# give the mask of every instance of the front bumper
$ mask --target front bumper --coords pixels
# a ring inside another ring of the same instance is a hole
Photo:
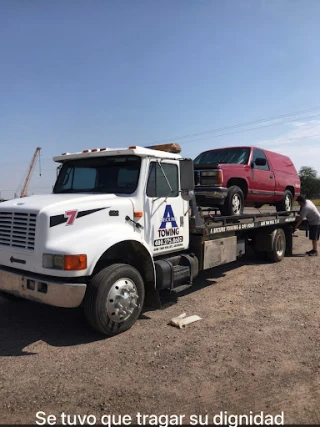
[[[196,186],[194,192],[195,190],[195,195],[198,201],[199,200],[205,200],[213,204],[219,205],[223,204],[228,193],[228,189],[224,187],[214,187],[200,186]]]
[[[82,303],[86,290],[87,285],[84,283],[65,283],[43,280],[28,275],[24,276],[0,270],[0,290],[26,299],[58,307],[71,308],[77,307]]]

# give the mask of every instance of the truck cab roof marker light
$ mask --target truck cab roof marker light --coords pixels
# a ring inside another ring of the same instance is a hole
[[[167,144],[163,144],[145,147],[146,148],[161,151],[177,154],[181,153],[181,148],[179,144],[174,143],[171,143]]]

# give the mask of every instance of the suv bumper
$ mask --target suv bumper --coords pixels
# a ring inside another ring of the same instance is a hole
[[[84,283],[63,283],[38,279],[27,276],[23,276],[5,271],[0,271],[0,290],[13,295],[34,301],[58,307],[72,308],[77,307],[81,304],[85,294],[87,285]]]
[[[228,193],[228,189],[224,187],[208,187],[199,186],[195,187],[195,195],[198,201],[203,202],[201,201],[205,201],[211,205],[220,205],[224,204],[225,198],[226,198]]]

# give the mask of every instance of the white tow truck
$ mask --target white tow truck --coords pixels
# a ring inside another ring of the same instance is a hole
[[[292,253],[292,232],[297,213],[291,212],[223,217],[206,212],[199,212],[193,192],[194,182],[193,161],[180,156],[181,149],[176,143],[146,148],[135,146],[123,149],[93,149],[73,154],[65,153],[53,159],[59,163],[59,172],[52,194],[34,196],[11,200],[0,204],[0,294],[8,298],[24,298],[54,306],[71,308],[83,305],[87,320],[93,328],[108,336],[115,335],[128,329],[136,322],[146,302],[159,308],[159,291],[178,287],[184,284],[191,284],[201,270],[232,262],[245,253],[248,243],[257,251],[264,252],[271,261],[281,261],[284,255]]]

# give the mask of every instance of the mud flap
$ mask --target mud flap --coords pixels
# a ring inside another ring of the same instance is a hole
[[[294,230],[292,226],[288,227],[285,227],[284,229],[286,240],[286,248],[285,255],[288,256],[292,256],[293,252],[293,230]]]

